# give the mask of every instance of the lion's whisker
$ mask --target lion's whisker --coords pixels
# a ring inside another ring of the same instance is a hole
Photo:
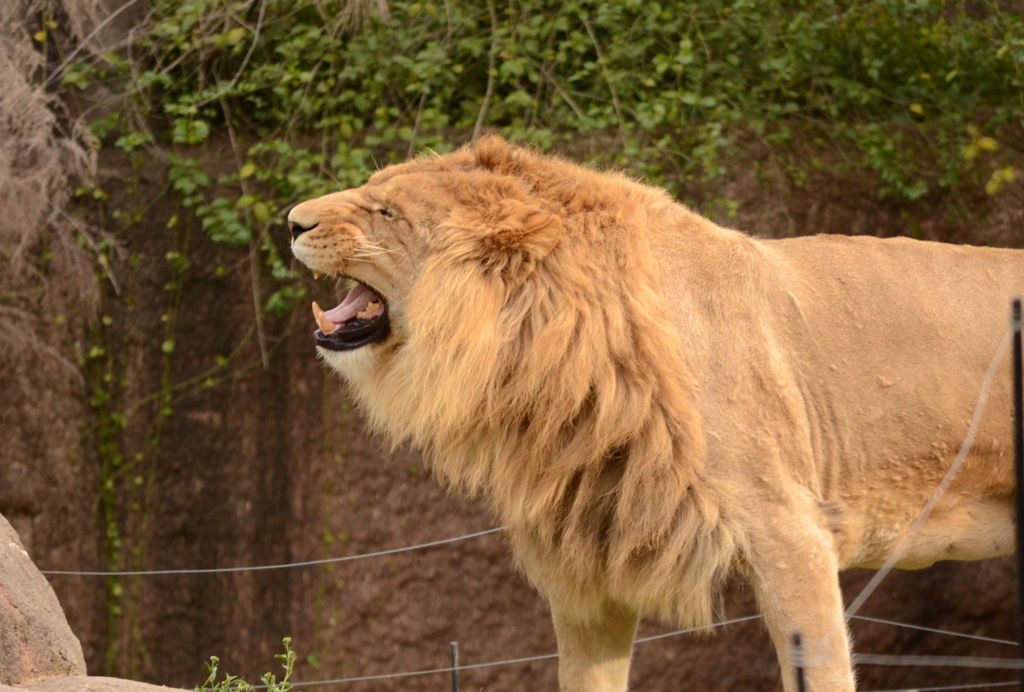
[[[392,250],[378,250],[380,251],[362,252],[356,251],[358,252],[353,253],[352,257],[367,258],[371,257],[375,257],[392,254],[395,252]]]
[[[357,242],[357,249],[367,249],[385,251],[394,251],[393,249],[389,249],[377,243],[364,239]]]
[[[368,262],[372,260],[376,255],[353,255],[349,257],[348,256],[347,261],[360,262]]]

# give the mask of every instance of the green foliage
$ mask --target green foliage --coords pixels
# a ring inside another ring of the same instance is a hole
[[[161,99],[174,141],[193,142],[207,138],[210,122],[223,122],[224,110],[262,137],[319,135],[333,154],[368,146],[401,157],[413,136],[419,145],[438,146],[446,131],[471,129],[479,114],[489,78],[495,87],[485,123],[521,140],[541,130],[562,134],[614,129],[633,137],[670,132],[676,145],[704,143],[718,129],[725,145],[750,132],[788,138],[780,124],[798,120],[856,143],[865,125],[962,129],[972,118],[994,123],[1019,118],[1024,81],[1024,25],[1018,15],[1001,12],[997,3],[938,3],[915,0],[882,0],[870,3],[729,1],[678,3],[626,0],[617,3],[526,1],[496,8],[493,27],[486,3],[391,2],[393,19],[345,31],[342,0],[307,5],[283,0],[260,3],[217,0],[157,1],[158,21],[153,25],[151,47],[158,62],[141,79],[166,86]],[[162,66],[172,63],[192,79],[161,83]],[[491,52],[496,58],[493,74],[487,68]],[[324,161],[325,171],[345,173]]]
[[[257,688],[253,685],[232,675],[225,674],[223,681],[217,682],[219,662],[218,657],[212,656],[207,664],[208,674],[206,681],[194,688],[196,692],[254,692]],[[281,661],[284,672],[283,678],[278,682],[275,675],[268,672],[263,675],[261,688],[271,692],[289,692],[294,686],[290,679],[293,673],[297,655],[291,647],[291,637],[286,637],[282,640],[285,650],[285,654],[276,654],[275,658]]]
[[[864,3],[742,0],[672,3],[655,1],[521,0],[515,3],[390,0],[390,20],[373,17],[352,28],[351,0],[154,0],[152,20],[131,83],[140,110],[158,125],[155,132],[139,132],[127,122],[98,124],[99,131],[118,133],[117,146],[128,149],[154,143],[169,148],[173,185],[212,239],[234,245],[258,245],[276,281],[294,283],[265,237],[278,211],[294,200],[361,183],[374,168],[423,149],[450,150],[483,126],[542,147],[570,148],[574,156],[630,169],[672,189],[751,167],[746,151],[792,152],[802,141],[833,146],[832,164],[787,159],[796,183],[824,164],[875,178],[879,195],[915,201],[940,188],[974,184],[996,195],[1018,174],[1024,118],[1024,19],[996,0],[931,2],[923,0],[875,0]],[[210,144],[223,149],[229,139],[235,155],[234,169],[216,176],[194,153]],[[77,64],[64,75],[65,83],[81,88],[90,78],[89,70]],[[129,73],[113,59],[93,71]]]

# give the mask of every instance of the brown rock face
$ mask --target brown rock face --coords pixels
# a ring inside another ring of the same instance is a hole
[[[0,684],[16,684],[57,676],[84,675],[86,668],[81,644],[70,628],[54,592],[47,581],[34,565],[13,528],[4,517],[0,515]]]

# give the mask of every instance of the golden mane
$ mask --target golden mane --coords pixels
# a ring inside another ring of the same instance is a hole
[[[541,590],[562,582],[580,592],[571,596],[583,608],[591,590],[606,591],[690,626],[711,624],[715,587],[734,560],[738,539],[719,510],[723,504],[704,474],[706,447],[701,420],[692,400],[695,387],[648,248],[645,227],[660,208],[672,204],[665,194],[616,175],[585,171],[570,163],[512,148],[499,138],[484,138],[473,149],[441,158],[424,159],[388,170],[393,176],[411,167],[460,170],[480,200],[477,218],[453,218],[443,247],[426,263],[407,302],[411,337],[358,391],[376,428],[397,444],[408,441],[428,451],[436,472],[452,486],[485,493],[511,528],[518,553],[558,555],[559,560],[522,560],[528,574]],[[509,197],[519,188],[558,213],[539,214]],[[489,271],[479,271],[480,228],[489,229]],[[507,261],[500,240],[512,231],[516,230]],[[555,581],[535,573],[537,565],[560,576]]]

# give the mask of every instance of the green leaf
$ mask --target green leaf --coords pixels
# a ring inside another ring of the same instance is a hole
[[[264,202],[260,201],[255,203],[253,206],[253,213],[257,220],[264,223],[270,220],[271,216],[268,206]]]
[[[246,29],[241,27],[236,27],[225,33],[224,38],[226,45],[231,46],[236,44],[242,40],[248,33]]]

